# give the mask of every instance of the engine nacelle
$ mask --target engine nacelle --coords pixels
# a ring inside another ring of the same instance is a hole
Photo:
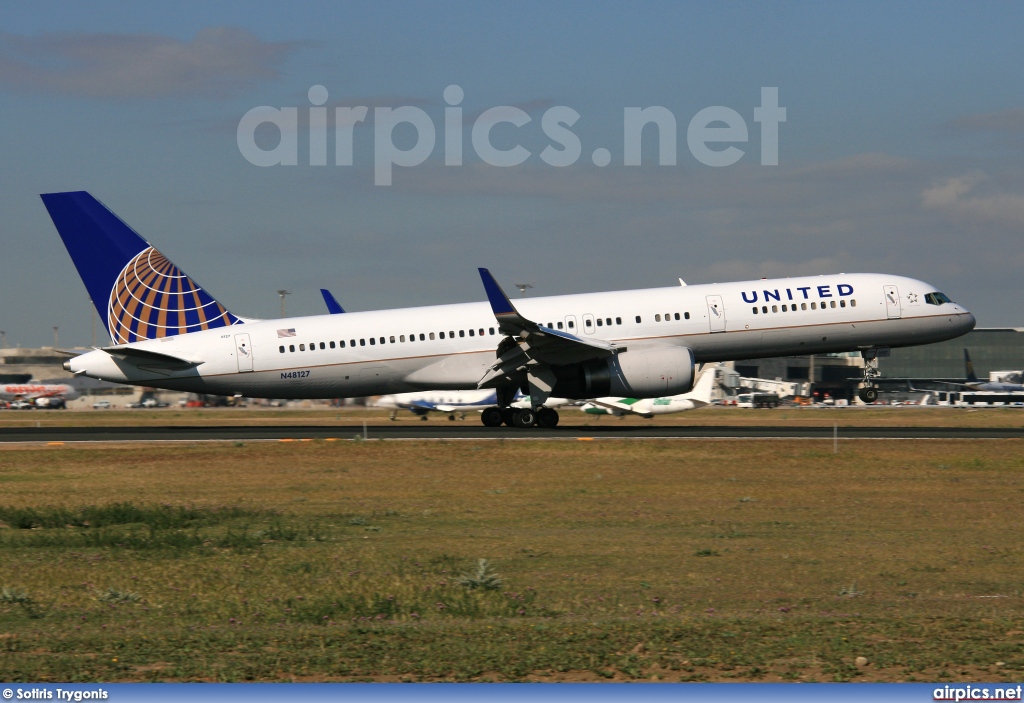
[[[556,377],[556,383],[552,392],[553,396],[578,399],[618,396],[637,398],[649,398],[675,395],[688,392],[693,388],[695,364],[692,351],[685,347],[648,345],[635,347],[611,357],[593,360],[578,364],[552,367]]]

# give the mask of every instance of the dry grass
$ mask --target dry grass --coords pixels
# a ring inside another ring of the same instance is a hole
[[[0,508],[83,507],[127,503],[137,506],[192,506],[197,523],[154,528],[147,513],[108,527],[0,528],[1,585],[31,598],[32,605],[0,602],[0,679],[75,679],[510,679],[667,678],[671,680],[1017,679],[1024,667],[1020,530],[1024,461],[1021,441],[847,441],[835,456],[829,443],[748,440],[699,442],[314,442],[290,444],[6,448],[0,451]],[[466,589],[458,580],[482,558],[505,580],[500,590]],[[98,599],[112,590],[139,600]],[[872,661],[865,669],[852,665],[858,655]]]

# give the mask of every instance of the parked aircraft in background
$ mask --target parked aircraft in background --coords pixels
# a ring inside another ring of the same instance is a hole
[[[559,413],[543,404],[551,396],[581,399],[610,396],[654,399],[688,392],[692,388],[695,364],[729,360],[857,350],[865,351],[865,401],[877,398],[875,351],[881,348],[920,345],[959,337],[976,325],[971,313],[923,281],[885,274],[845,274],[530,298],[513,305],[487,269],[478,269],[489,301],[261,321],[234,315],[87,192],[44,194],[44,203],[114,343],[68,360],[66,370],[98,379],[197,393],[272,398],[335,398],[409,392],[426,389],[459,390],[494,389],[497,403],[480,414],[485,425],[556,426]],[[531,396],[531,408],[512,409],[517,391]]]
[[[710,366],[701,373],[691,392],[674,396],[642,399],[609,397],[592,399],[580,407],[585,413],[598,415],[609,414],[620,416],[631,414],[636,414],[649,419],[656,415],[676,413],[699,408],[710,404],[717,376],[717,367]]]
[[[38,408],[55,409],[65,407],[66,401],[77,399],[80,393],[73,385],[60,383],[56,384],[49,383],[29,382],[20,384],[12,383],[0,385],[0,400],[13,402],[22,401]]]
[[[965,347],[964,352],[966,375],[966,381],[963,385],[975,391],[1000,392],[1024,392],[1024,384],[996,381],[980,381],[975,373],[974,368],[967,349]]]
[[[497,401],[494,390],[485,389],[473,391],[431,391],[384,395],[372,403],[374,407],[392,409],[391,420],[396,419],[396,410],[405,409],[425,419],[430,412],[447,413],[452,421],[458,412],[463,419],[466,413],[472,411],[481,411],[495,406]],[[530,408],[532,404],[529,397],[520,393],[514,398],[511,408],[516,409]],[[572,402],[566,399],[550,397],[544,403],[545,408],[557,408]]]

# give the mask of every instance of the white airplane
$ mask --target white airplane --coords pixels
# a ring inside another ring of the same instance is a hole
[[[691,392],[673,396],[643,399],[611,397],[592,399],[580,407],[583,412],[595,415],[607,414],[619,416],[635,414],[645,418],[650,418],[656,415],[676,413],[700,408],[710,404],[712,400],[712,394],[717,374],[715,367],[706,368],[700,375]]]
[[[383,395],[373,403],[373,407],[392,408],[391,419],[396,419],[396,410],[405,409],[425,420],[430,412],[448,413],[450,419],[454,419],[456,413],[460,413],[464,419],[466,412],[484,410],[496,406],[497,401],[496,392],[490,389],[468,391],[433,391]],[[533,407],[529,397],[518,393],[510,406],[513,410]],[[548,408],[556,408],[569,403],[569,399],[549,397],[543,405]]]
[[[737,359],[862,350],[868,360],[865,393],[878,395],[870,382],[878,368],[873,354],[880,348],[920,345],[958,337],[975,327],[974,315],[923,281],[885,274],[844,274],[530,298],[513,305],[487,269],[478,269],[489,301],[268,320],[238,317],[228,310],[87,192],[45,194],[41,197],[114,343],[68,360],[66,370],[107,381],[206,394],[277,398],[334,398],[434,390],[495,389],[497,404],[480,414],[485,425],[496,426],[509,419],[516,427],[556,426],[559,413],[542,405],[551,396],[579,399],[610,396],[654,398],[688,392],[693,385],[695,364]],[[534,407],[508,412],[518,390],[531,397]]]
[[[53,384],[30,381],[22,384],[12,383],[0,385],[0,401],[25,401],[38,408],[57,409],[65,406],[65,401],[77,399],[80,395],[78,390],[70,384]]]

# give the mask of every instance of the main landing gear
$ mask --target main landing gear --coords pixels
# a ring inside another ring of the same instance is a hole
[[[559,415],[554,409],[543,407],[537,410],[526,408],[521,409],[511,408],[488,407],[481,413],[481,420],[484,425],[490,427],[497,427],[503,424],[513,427],[526,428],[537,426],[550,429],[556,427],[559,421]]]
[[[862,382],[863,386],[858,392],[858,397],[865,403],[874,403],[878,398],[879,393],[873,382],[880,374],[876,349],[871,349],[862,351],[862,355],[864,359],[863,377]]]

